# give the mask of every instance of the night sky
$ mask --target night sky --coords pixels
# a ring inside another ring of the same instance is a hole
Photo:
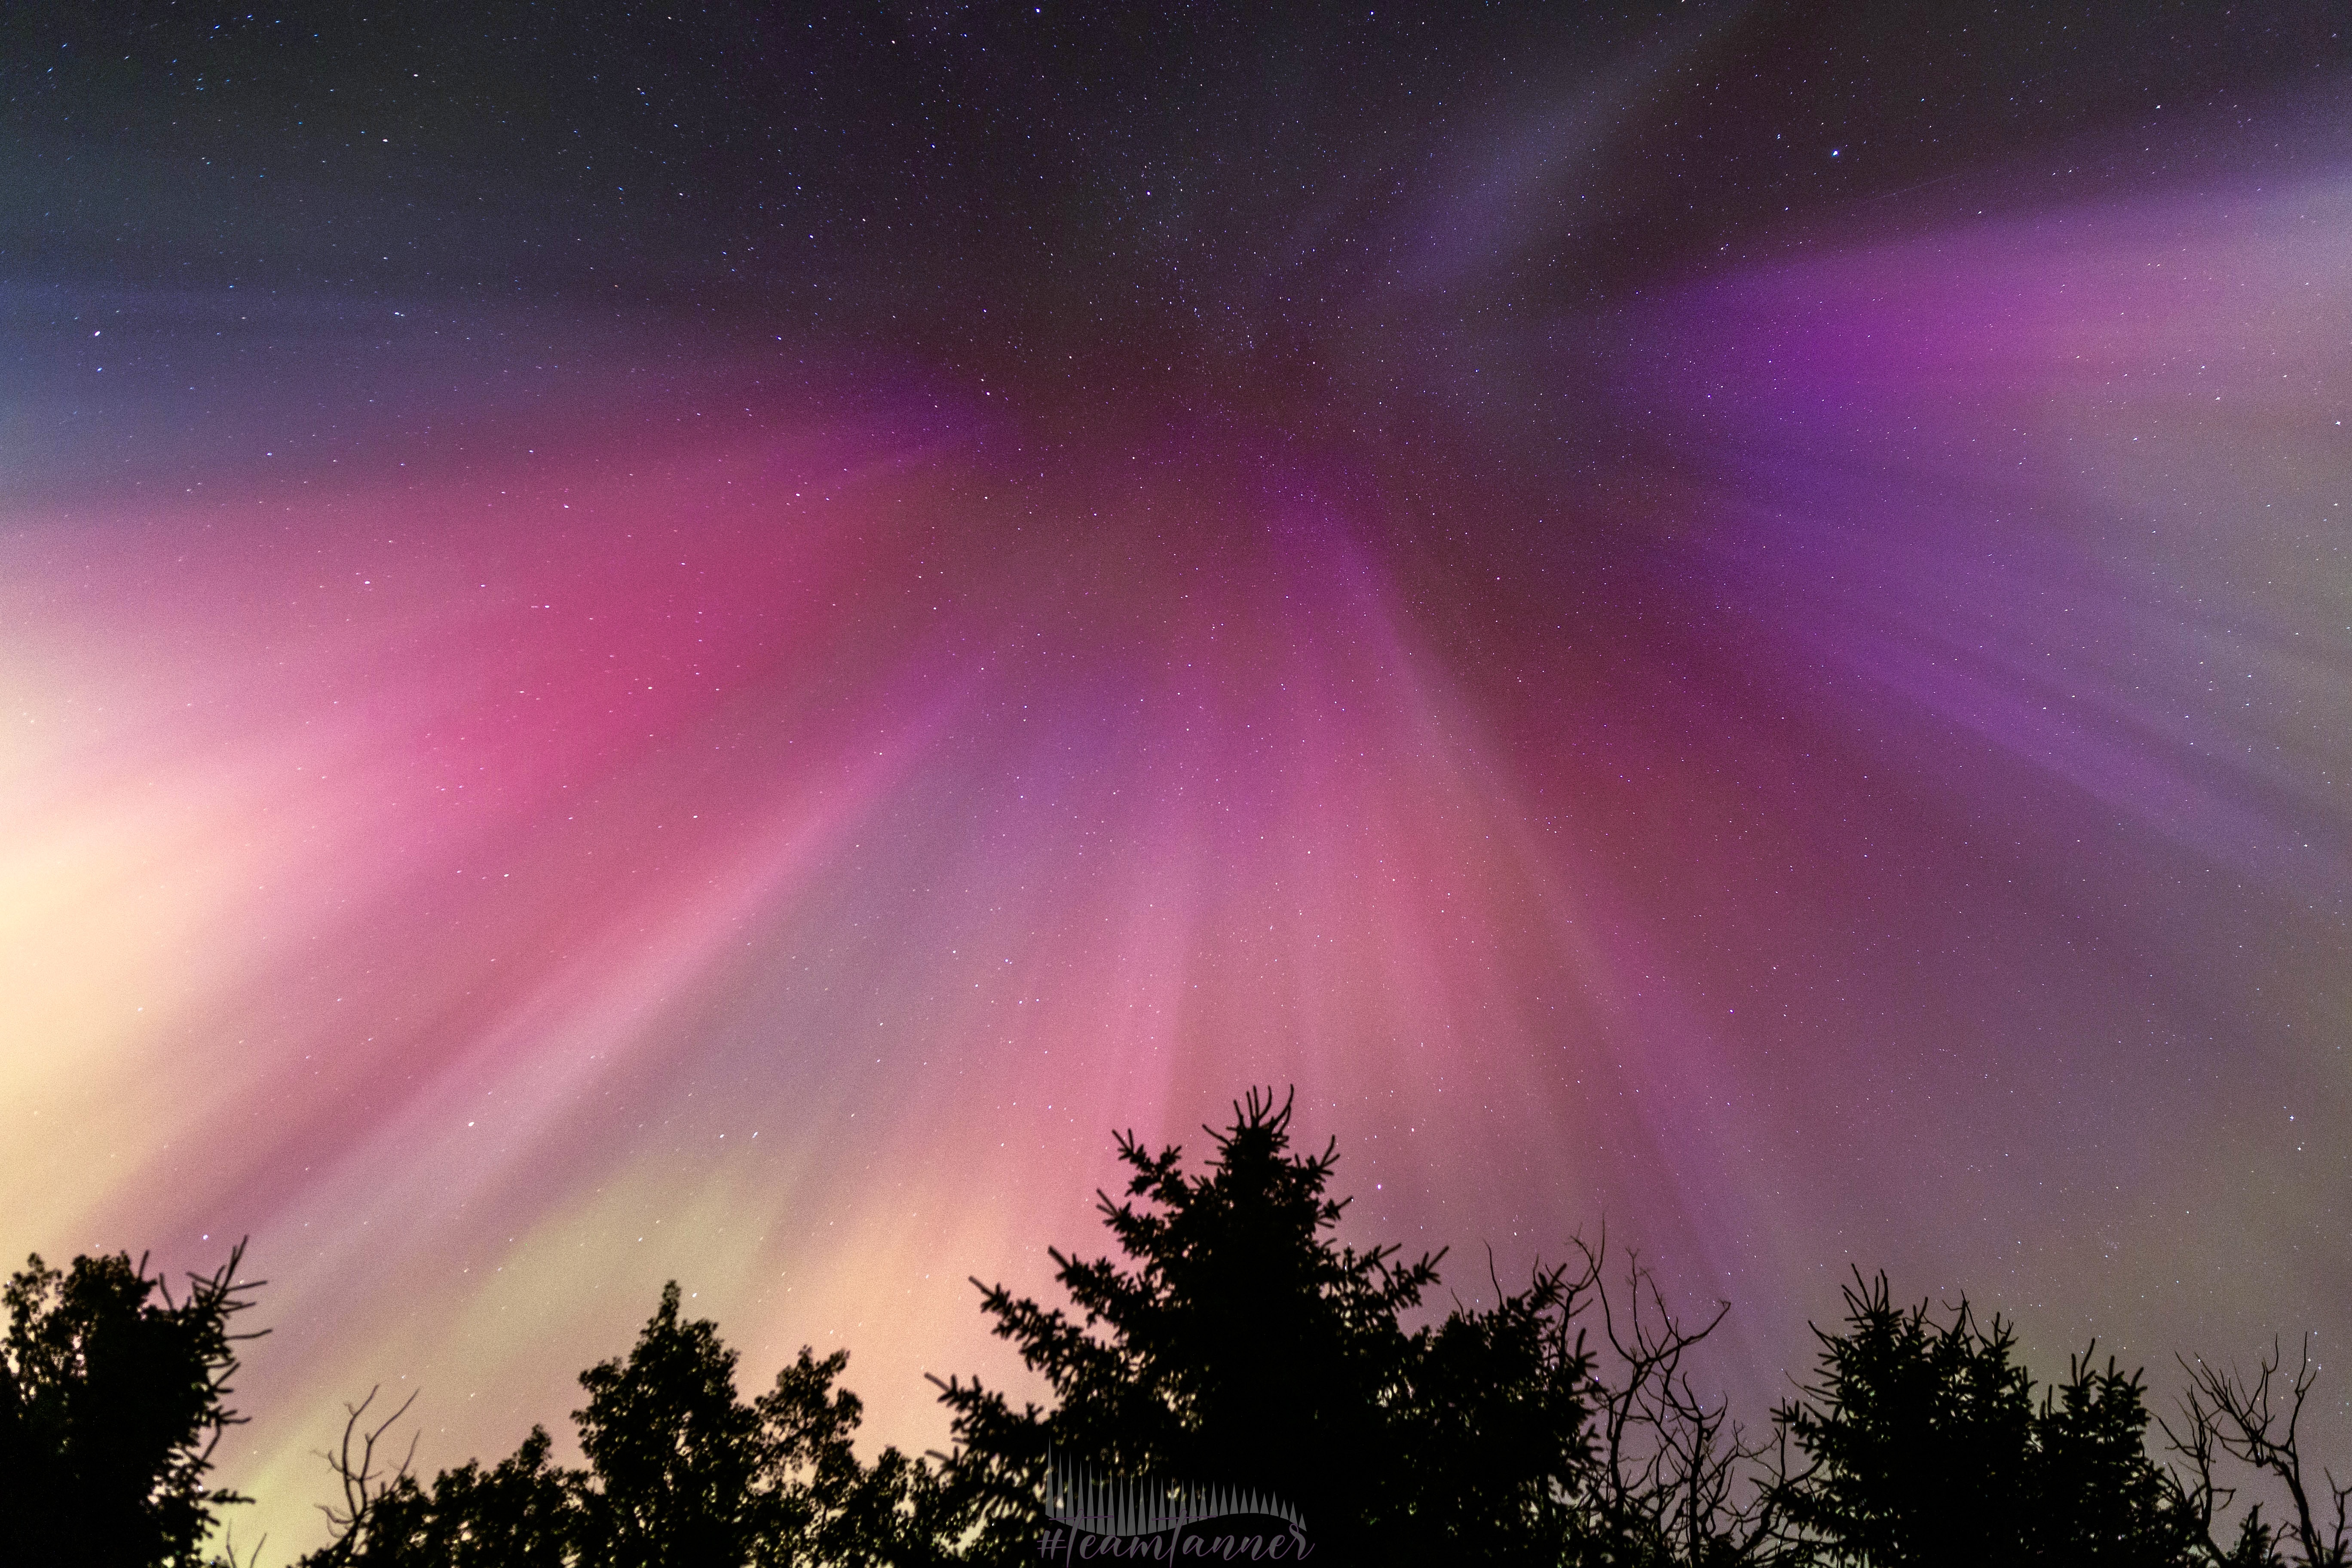
[[[278,1553],[312,1543],[341,1400],[416,1387],[422,1467],[498,1454],[579,1403],[572,1374],[624,1347],[674,1276],[766,1380],[802,1344],[845,1345],[877,1439],[944,1444],[925,1371],[1014,1378],[966,1276],[1042,1288],[1049,1242],[1093,1253],[1114,1127],[1189,1143],[1251,1084],[1296,1085],[1306,1139],[1339,1138],[1350,1239],[1455,1247],[1448,1279],[1467,1301],[1605,1226],[1690,1307],[1733,1301],[1709,1373],[1760,1419],[1854,1268],[2015,1315],[2043,1372],[2094,1336],[2170,1394],[2176,1349],[2228,1359],[2317,1331],[2325,1452],[2351,1445],[2352,997],[2352,24],[2338,6],[0,6],[0,1251],[116,1250],[208,1269],[244,1235],[263,1300],[223,1464]]]

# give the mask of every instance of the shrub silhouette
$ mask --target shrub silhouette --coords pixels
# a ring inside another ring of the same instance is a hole
[[[89,1568],[193,1568],[220,1506],[247,1500],[205,1486],[214,1448],[226,1428],[242,1419],[226,1405],[238,1343],[261,1336],[230,1331],[252,1286],[236,1282],[244,1250],[241,1243],[212,1277],[191,1275],[185,1298],[175,1302],[165,1281],[123,1254],[76,1258],[68,1272],[48,1268],[37,1254],[5,1286],[7,1332],[0,1366],[0,1468],[10,1496],[0,1514],[0,1563],[81,1563]]]

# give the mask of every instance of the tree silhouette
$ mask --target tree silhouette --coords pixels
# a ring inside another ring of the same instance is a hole
[[[820,1362],[806,1346],[756,1403],[763,1426],[773,1492],[771,1539],[784,1549],[762,1562],[860,1568],[887,1564],[907,1568],[950,1561],[952,1539],[959,1532],[931,1467],[890,1447],[869,1467],[856,1459],[852,1442],[862,1417],[862,1403],[854,1393],[834,1386],[847,1363],[847,1352],[838,1350]]]
[[[574,1470],[550,1463],[551,1438],[536,1426],[515,1454],[488,1471],[473,1461],[422,1484],[403,1464],[380,1469],[375,1448],[408,1406],[372,1428],[362,1426],[369,1400],[351,1408],[341,1449],[328,1458],[342,1486],[344,1506],[328,1510],[337,1540],[302,1560],[306,1568],[761,1568],[929,1563],[941,1555],[930,1543],[943,1528],[936,1480],[928,1467],[891,1447],[867,1467],[853,1452],[862,1408],[856,1395],[833,1385],[848,1360],[843,1351],[820,1360],[805,1347],[767,1394],[747,1405],[736,1392],[737,1353],[720,1340],[711,1321],[682,1319],[680,1290],[673,1280],[629,1352],[581,1373],[588,1403],[572,1415],[589,1467]]]
[[[1046,1455],[1056,1447],[1111,1470],[1270,1492],[1301,1511],[1325,1561],[1350,1563],[1442,1553],[1449,1560],[1522,1561],[1560,1539],[1565,1497],[1584,1478],[1591,1358],[1569,1336],[1570,1292],[1560,1272],[1539,1272],[1529,1288],[1484,1313],[1459,1308],[1440,1326],[1409,1331],[1400,1322],[1437,1279],[1438,1254],[1401,1265],[1391,1246],[1360,1252],[1333,1238],[1346,1205],[1327,1195],[1336,1152],[1303,1156],[1290,1151],[1292,1104],[1253,1090],[1221,1133],[1206,1174],[1187,1174],[1178,1147],[1150,1152],[1130,1134],[1118,1138],[1118,1156],[1132,1171],[1124,1203],[1101,1195],[1101,1213],[1132,1268],[1050,1252],[1079,1317],[983,1286],[983,1309],[1053,1388],[1055,1407],[1013,1410],[1001,1393],[954,1379],[940,1385],[958,1445],[948,1464],[947,1489],[977,1523],[976,1555],[987,1561],[1034,1554]]]
[[[582,1373],[581,1468],[560,1466],[541,1426],[499,1465],[442,1470],[429,1486],[376,1455],[407,1405],[370,1426],[373,1394],[351,1408],[333,1466],[343,1486],[335,1542],[302,1561],[310,1568],[908,1568],[1028,1561],[1039,1553],[1049,1460],[1073,1458],[1115,1479],[1251,1490],[1296,1509],[1326,1564],[1441,1562],[1611,1568],[2352,1568],[2347,1487],[2305,1466],[2298,1422],[2316,1375],[2307,1352],[2291,1378],[2275,1346],[2250,1378],[2193,1363],[2178,1427],[2159,1426],[2184,1469],[2152,1458],[2142,1376],[2079,1354],[2061,1380],[2037,1390],[2006,1321],[1894,1304],[1886,1277],[1855,1278],[1839,1329],[1818,1329],[1820,1371],[1757,1443],[1692,1384],[1691,1357],[1728,1308],[1688,1330],[1636,1258],[1612,1294],[1604,1240],[1510,1291],[1488,1267],[1495,1307],[1427,1310],[1442,1257],[1341,1245],[1333,1144],[1312,1155],[1291,1148],[1292,1100],[1252,1090],[1195,1173],[1177,1149],[1116,1138],[1129,1177],[1123,1198],[1097,1194],[1120,1257],[1082,1260],[1049,1247],[1066,1309],[982,1286],[982,1310],[1049,1387],[1051,1403],[1020,1405],[977,1382],[939,1383],[955,1444],[937,1467],[887,1448],[869,1466],[854,1449],[863,1406],[840,1383],[848,1354],[801,1352],[749,1404],[715,1323],[687,1319],[674,1281],[628,1352]],[[77,1532],[99,1498],[136,1496],[181,1522],[168,1542],[96,1552],[26,1510],[5,1521],[26,1561],[188,1565],[205,1502],[197,1439],[232,1419],[221,1407],[236,1256],[182,1307],[144,1308],[152,1283],[124,1259],[79,1260],[69,1279],[35,1264],[10,1287],[6,1472],[55,1482]],[[2280,1524],[2246,1507],[2224,1547],[2214,1533],[2236,1505],[2223,1466],[2241,1465],[2287,1503]],[[127,1422],[126,1380],[169,1419]]]
[[[1783,1483],[1783,1507],[1825,1563],[1906,1568],[2000,1564],[2134,1568],[2187,1562],[2197,1532],[2177,1487],[2147,1453],[2148,1422],[2138,1374],[2095,1367],[2089,1353],[2073,1359],[2066,1381],[2034,1399],[2032,1377],[2014,1359],[2014,1331],[1999,1317],[1981,1326],[1965,1300],[1939,1325],[1924,1304],[1906,1310],[1894,1306],[1885,1275],[1848,1289],[1845,1331],[1815,1331],[1822,1345],[1820,1382],[1780,1410],[1777,1420],[1811,1459],[1811,1468]]]
[[[2300,1417],[2317,1374],[2306,1338],[2297,1370],[2280,1394],[2283,1355],[2275,1341],[2251,1379],[2181,1357],[2192,1384],[2181,1403],[2181,1428],[2162,1424],[2168,1443],[2189,1465],[2189,1478],[2179,1484],[2185,1508],[2196,1522],[2201,1560],[2236,1568],[2269,1568],[2290,1561],[2279,1548],[2282,1541],[2294,1547],[2300,1568],[2344,1568],[2352,1562],[2352,1484],[2337,1483],[2332,1471],[2324,1471],[2315,1487],[2300,1447]],[[2231,1500],[2233,1490],[2216,1480],[2217,1460],[2231,1458],[2284,1489],[2292,1516],[2284,1528],[2273,1528],[2263,1519],[2259,1503],[2248,1508],[2231,1549],[2224,1551],[2210,1533],[2215,1513]],[[2325,1489],[2325,1503],[2314,1495]]]
[[[758,1481],[764,1459],[759,1415],[738,1400],[733,1375],[738,1355],[721,1343],[710,1321],[679,1321],[680,1291],[673,1280],[626,1361],[608,1361],[581,1374],[589,1404],[572,1415],[599,1486],[585,1493],[588,1535],[598,1545],[590,1561],[614,1568],[655,1568],[672,1563],[736,1563],[746,1560],[761,1527]]]
[[[1601,1568],[1797,1568],[1813,1562],[1813,1545],[1787,1518],[1785,1437],[1769,1445],[1751,1442],[1721,1397],[1710,1402],[1696,1388],[1686,1367],[1689,1357],[1729,1312],[1721,1302],[1706,1323],[1687,1331],[1676,1319],[1652,1275],[1633,1257],[1627,1261],[1625,1295],[1614,1298],[1606,1286],[1606,1237],[1597,1245],[1575,1244],[1584,1261],[1563,1310],[1570,1319],[1599,1318],[1595,1372],[1591,1383],[1593,1461],[1577,1494],[1559,1562]]]
[[[89,1568],[193,1568],[219,1506],[247,1500],[205,1486],[214,1449],[226,1428],[242,1420],[225,1404],[237,1363],[235,1347],[265,1332],[232,1332],[232,1318],[251,1304],[236,1277],[245,1250],[241,1242],[213,1276],[190,1275],[186,1297],[175,1302],[166,1282],[124,1254],[79,1258],[62,1273],[33,1255],[5,1288],[8,1329],[0,1364],[0,1468],[11,1495],[0,1516],[0,1563],[88,1564]]]
[[[439,1475],[429,1489],[417,1483],[404,1460],[389,1474],[378,1471],[375,1447],[415,1402],[415,1394],[371,1429],[362,1426],[375,1396],[374,1392],[348,1410],[340,1450],[328,1458],[341,1483],[342,1507],[324,1510],[339,1534],[333,1543],[303,1558],[304,1568],[333,1568],[360,1562],[380,1568],[565,1568],[579,1539],[579,1473],[549,1465],[550,1437],[536,1425],[515,1454],[486,1472],[475,1460]]]

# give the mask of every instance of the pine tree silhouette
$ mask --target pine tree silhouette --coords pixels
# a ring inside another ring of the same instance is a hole
[[[190,1275],[187,1295],[175,1302],[166,1282],[124,1254],[76,1258],[68,1272],[50,1268],[35,1254],[5,1289],[8,1327],[0,1365],[0,1471],[9,1493],[0,1510],[0,1563],[78,1563],[91,1568],[194,1568],[218,1507],[248,1500],[205,1486],[215,1446],[227,1427],[242,1420],[225,1404],[237,1363],[235,1346],[267,1332],[232,1332],[231,1323],[256,1283],[236,1279],[245,1249],[241,1243],[214,1276]]]
[[[1906,1310],[1894,1306],[1885,1275],[1847,1289],[1844,1331],[1815,1331],[1822,1347],[1820,1381],[1778,1412],[1777,1420],[1812,1461],[1810,1469],[1784,1483],[1787,1512],[1828,1563],[1891,1568],[1981,1568],[2006,1563],[2048,1568],[2147,1568],[2189,1562],[2196,1531],[2174,1486],[2147,1451],[2148,1424],[2138,1374],[2096,1368],[2089,1352],[2072,1361],[2067,1380],[2036,1399],[2029,1372],[2016,1361],[2014,1331],[1999,1317],[1982,1325],[1964,1300],[1941,1324],[1923,1303]]]
[[[1360,1252],[1333,1238],[1346,1205],[1327,1194],[1337,1154],[1298,1155],[1290,1150],[1291,1103],[1253,1091],[1221,1131],[1206,1174],[1187,1174],[1176,1146],[1151,1152],[1130,1134],[1118,1138],[1118,1155],[1132,1172],[1124,1203],[1102,1196],[1101,1212],[1131,1268],[1050,1252],[1078,1316],[983,1286],[983,1309],[1053,1388],[1055,1407],[1013,1409],[1001,1393],[953,1379],[940,1385],[959,1447],[948,1464],[948,1490],[979,1524],[978,1556],[1002,1562],[1037,1552],[1038,1497],[1049,1450],[1067,1451],[1105,1470],[1274,1494],[1302,1513],[1324,1562],[1519,1560],[1561,1530],[1560,1492],[1575,1484],[1588,1454],[1582,1436],[1591,1362],[1566,1341],[1566,1286],[1550,1273],[1488,1314],[1457,1310],[1443,1327],[1407,1331],[1400,1321],[1437,1279],[1438,1254],[1401,1264],[1392,1246]]]

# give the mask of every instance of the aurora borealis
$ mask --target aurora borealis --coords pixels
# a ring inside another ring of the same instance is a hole
[[[1250,1084],[1297,1085],[1306,1135],[1339,1138],[1354,1239],[1450,1247],[1464,1297],[1605,1224],[1687,1301],[1732,1300],[1716,1372],[1760,1416],[1853,1266],[2015,1315],[2042,1367],[2090,1340],[2152,1370],[2317,1331],[2326,1453],[2351,1438],[2352,1241],[2352,167],[2346,29],[2325,6],[2234,15],[1756,6],[1581,18],[1545,10],[1079,11],[1055,7],[404,8],[401,16],[10,12],[0,215],[0,1244],[210,1268],[243,1235],[264,1290],[223,1477],[265,1500],[237,1528],[309,1545],[341,1400],[416,1386],[421,1465],[494,1454],[572,1407],[576,1370],[622,1348],[674,1276],[764,1378],[801,1344],[846,1345],[878,1439],[942,1442],[926,1372],[1009,1373],[966,1276],[1041,1287],[1049,1242],[1093,1252],[1113,1127],[1188,1143]]]

